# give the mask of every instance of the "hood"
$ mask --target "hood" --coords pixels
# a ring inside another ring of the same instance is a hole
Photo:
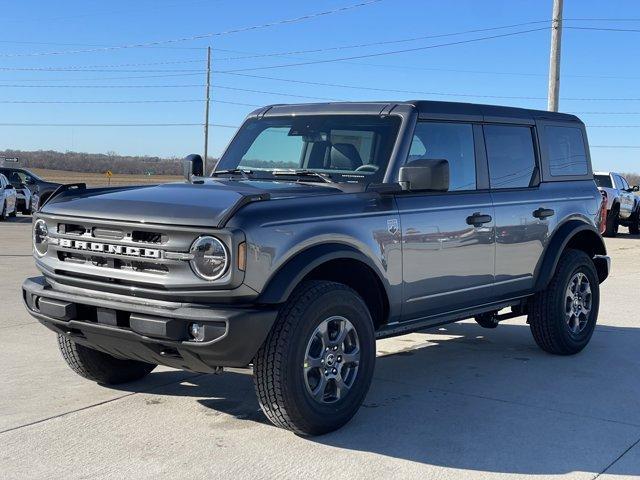
[[[134,187],[69,190],[54,198],[41,209],[42,213],[67,216],[147,223],[210,227],[222,227],[237,210],[249,202],[267,200],[271,198],[282,198],[324,194],[341,191],[335,188],[290,182],[247,181],[219,180],[207,179],[202,184],[178,183]]]

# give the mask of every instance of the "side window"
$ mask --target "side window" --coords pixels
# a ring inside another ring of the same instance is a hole
[[[614,175],[616,186],[616,188],[620,189],[624,189],[624,183],[622,179],[618,174]]]
[[[625,177],[620,177],[622,181],[623,188],[626,190],[628,190],[630,188],[628,183]]]
[[[547,152],[549,160],[549,168],[551,176],[578,175],[586,175],[588,172],[588,167],[582,132],[579,128],[554,126],[545,126],[545,137],[547,145]]]
[[[535,170],[535,154],[531,127],[519,126],[485,125],[484,134],[489,167],[490,181],[491,188],[498,189],[529,187]]]
[[[476,172],[473,129],[472,124],[451,123],[419,122],[416,126],[407,162],[422,159],[444,159],[449,162],[450,180],[449,191],[463,191],[476,189]]]

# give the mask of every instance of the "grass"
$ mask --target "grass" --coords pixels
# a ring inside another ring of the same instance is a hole
[[[96,173],[90,173],[45,169],[40,169],[34,168],[30,170],[40,177],[48,181],[59,183],[85,183],[89,186],[100,187],[109,185],[109,180],[104,174]],[[110,180],[110,186],[139,185],[145,185],[181,181],[183,176],[159,175],[119,174],[113,174]]]

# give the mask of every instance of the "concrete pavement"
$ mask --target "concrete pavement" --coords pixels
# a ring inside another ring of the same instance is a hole
[[[359,414],[339,432],[308,440],[271,426],[260,412],[249,373],[239,370],[219,375],[204,375],[159,368],[143,381],[112,388],[95,385],[74,374],[59,356],[54,335],[27,315],[22,305],[19,286],[25,276],[36,274],[30,254],[30,225],[26,219],[0,224],[0,296],[3,314],[0,320],[0,382],[0,478],[252,478],[514,478],[518,477],[620,478],[640,476],[640,327],[639,323],[640,238],[624,235],[606,242],[613,258],[613,276],[603,285],[599,326],[589,347],[576,357],[555,357],[538,350],[522,317],[509,321],[491,331],[467,322],[378,342],[378,358],[373,386]]]

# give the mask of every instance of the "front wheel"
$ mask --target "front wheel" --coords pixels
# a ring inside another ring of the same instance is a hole
[[[604,234],[605,237],[614,237],[617,235],[619,228],[619,207],[614,207],[608,212],[606,220],[606,226]]]
[[[533,337],[540,348],[552,354],[567,355],[578,353],[588,344],[594,331],[597,319],[599,306],[599,280],[592,260],[584,251],[569,249],[562,254],[553,277],[546,289],[536,294],[529,305],[529,315],[528,319]]]
[[[280,312],[272,330],[257,354],[254,363],[254,382],[260,405],[268,419],[276,426],[291,430],[300,435],[318,435],[338,429],[349,421],[358,410],[370,386],[375,362],[375,337],[372,319],[363,299],[350,288],[342,284],[325,281],[312,281],[304,283],[296,289]]]
[[[70,368],[79,375],[95,382],[108,385],[129,382],[141,379],[150,373],[157,365],[134,360],[120,359],[99,351],[78,344],[62,334],[58,334],[58,345],[64,359]]]

